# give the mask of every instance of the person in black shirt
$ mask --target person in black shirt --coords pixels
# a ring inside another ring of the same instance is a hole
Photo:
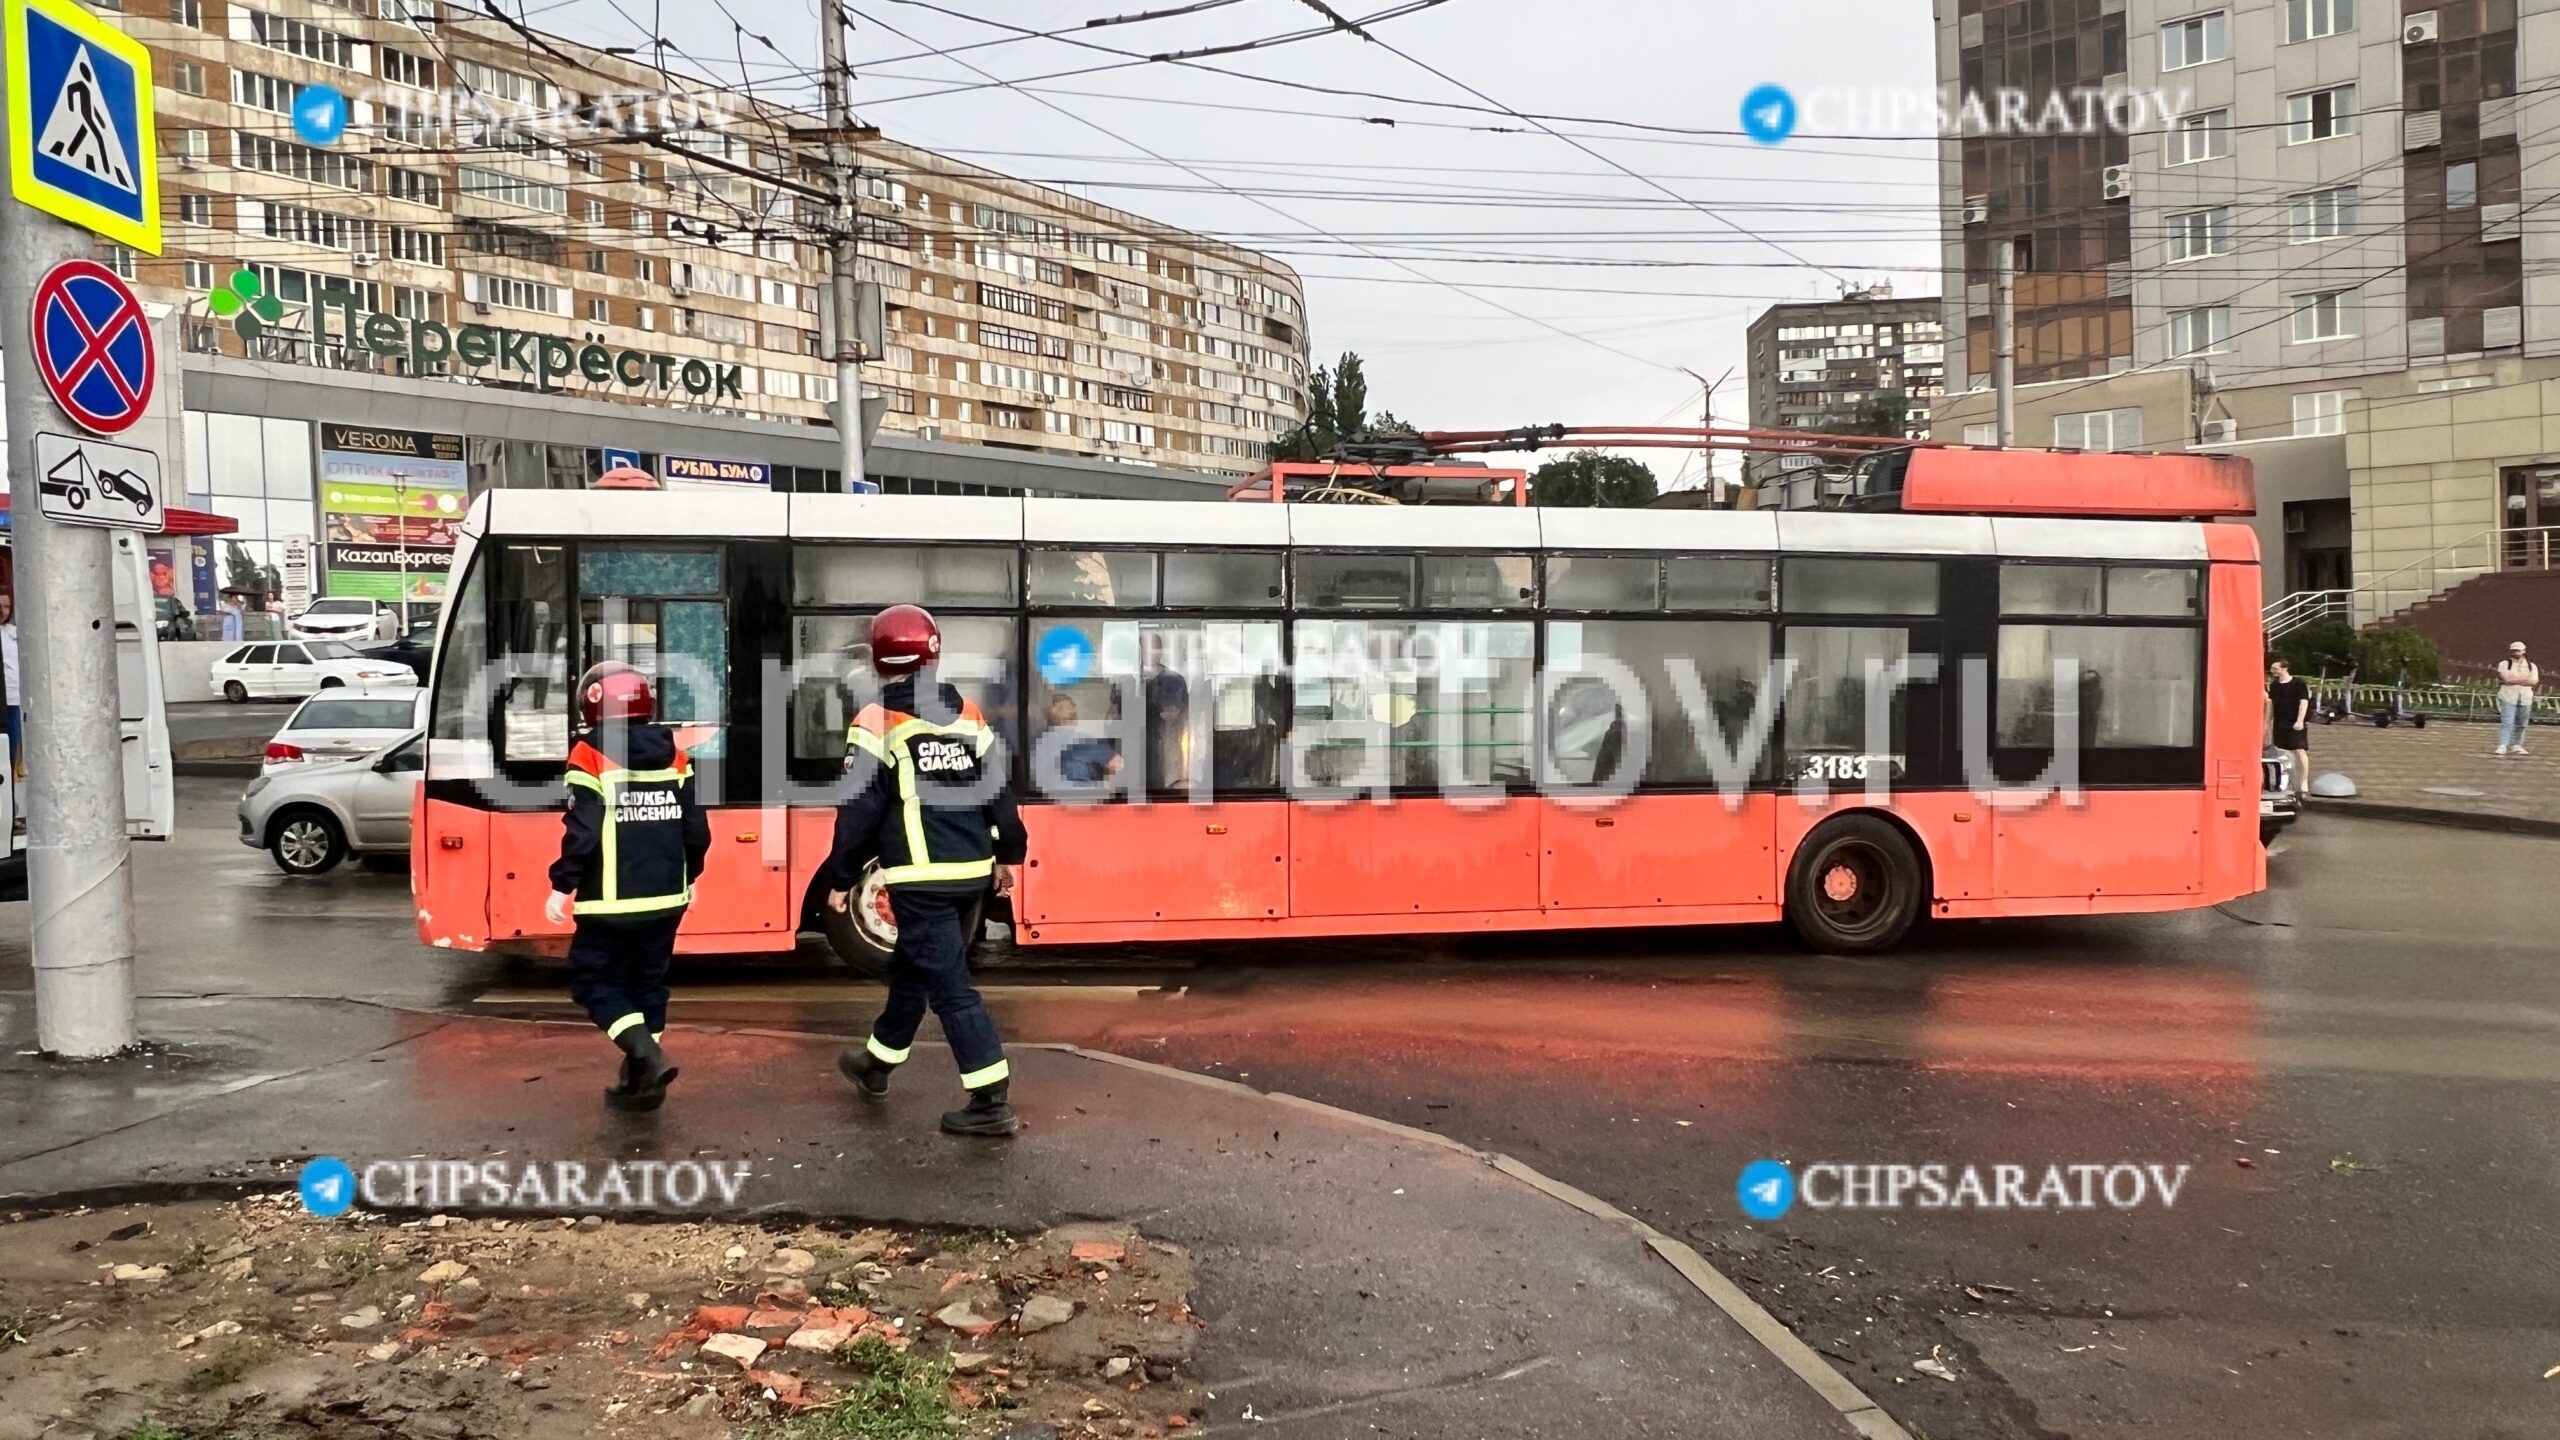
[[[2285,660],[2277,659],[2270,666],[2271,683],[2268,688],[2268,713],[2271,744],[2289,755],[2292,763],[2294,788],[2298,796],[2308,795],[2308,727],[2312,705],[2310,689],[2306,682],[2293,676]]]

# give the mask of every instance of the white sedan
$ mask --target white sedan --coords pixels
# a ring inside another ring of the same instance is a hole
[[[375,752],[424,726],[426,691],[413,688],[408,690],[374,689],[360,691],[332,690],[305,701],[265,746],[263,773],[271,774],[312,763],[351,758]]]
[[[370,599],[329,598],[318,600],[287,623],[291,637],[306,640],[341,640],[362,644],[399,639],[403,630],[398,612],[389,605]]]
[[[406,665],[365,656],[344,642],[255,642],[239,646],[209,666],[212,691],[237,704],[257,697],[301,697],[336,688],[413,688],[417,675]]]

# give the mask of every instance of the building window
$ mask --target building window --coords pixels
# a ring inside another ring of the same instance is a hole
[[[204,194],[177,192],[176,196],[177,206],[177,218],[181,223],[208,227],[213,223],[212,206],[212,196]]]
[[[2162,25],[2162,70],[2175,70],[2222,60],[2227,54],[2227,29],[2225,13],[2215,12]]]
[[[2445,207],[2448,211],[2472,208],[2478,204],[2477,185],[2477,162],[2463,162],[2445,166]]]
[[[2109,452],[2136,449],[2142,442],[2142,413],[2137,407],[2059,415],[2054,418],[2054,447]]]
[[[354,69],[361,44],[349,36],[301,21],[244,9],[236,12],[236,16],[245,16],[247,36],[253,43],[339,68]]]
[[[172,67],[171,82],[174,89],[183,94],[202,97],[206,92],[206,73],[203,64],[191,62],[180,62]]]
[[[203,28],[202,0],[170,0],[169,17],[176,24],[192,28]]]
[[[1962,444],[1978,446],[1993,446],[1998,444],[1998,428],[1995,422],[1967,423],[1962,431]]]
[[[384,46],[381,50],[383,79],[414,88],[433,90],[438,85],[435,61],[424,56]]]
[[[213,287],[213,265],[211,261],[189,259],[183,263],[184,286],[189,292],[202,293],[209,292]]]
[[[2354,133],[2355,87],[2346,84],[2288,96],[2286,144],[2300,144]]]
[[[2230,306],[2207,306],[2176,312],[2170,316],[2170,354],[2184,356],[2217,353],[2224,348],[2230,337],[2232,312]]]
[[[609,323],[610,315],[609,300],[602,297],[589,298],[587,306],[587,317],[591,322],[599,324]]]
[[[2295,343],[2309,343],[2349,337],[2354,333],[2349,314],[2352,303],[2352,290],[2337,290],[2296,297],[2292,313],[2291,340]]]
[[[2345,432],[2344,416],[2347,405],[2359,392],[2348,390],[2301,393],[2292,396],[2293,434],[2299,436],[2338,435]]]
[[[2286,0],[2287,43],[2295,43],[2352,31],[2356,27],[2354,0]]]
[[[565,187],[493,170],[464,166],[459,169],[459,186],[462,194],[494,200],[552,214],[565,216],[568,212],[568,193]]]
[[[2175,213],[2166,216],[2169,236],[2169,260],[2174,263],[2228,253],[2230,240],[2230,219],[2228,207],[2218,207]]]
[[[389,227],[389,246],[392,257],[407,262],[441,267],[446,264],[445,236],[442,232],[399,226]]]
[[[2358,189],[2353,186],[2340,186],[2295,197],[2291,211],[2291,241],[2296,244],[2345,237],[2355,229]]]
[[[425,205],[441,207],[443,203],[443,185],[441,177],[432,173],[385,166],[385,193],[394,198]]]
[[[2225,108],[2182,116],[2168,138],[2167,163],[2173,165],[2193,163],[2228,156],[2230,144],[2230,112]]]

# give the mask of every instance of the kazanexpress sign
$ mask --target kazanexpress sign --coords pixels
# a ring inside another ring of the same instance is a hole
[[[310,310],[315,346],[338,343],[330,333],[329,314],[341,316],[345,345],[385,355],[407,355],[414,373],[427,375],[436,364],[472,369],[494,367],[531,376],[544,391],[581,381],[599,385],[618,383],[628,389],[682,389],[691,397],[742,399],[742,366],[611,347],[477,323],[452,328],[432,320],[406,320],[385,312],[360,310],[352,291],[320,290]]]

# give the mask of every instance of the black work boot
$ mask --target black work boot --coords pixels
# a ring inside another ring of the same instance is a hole
[[[941,1128],[948,1133],[967,1136],[1003,1137],[1016,1133],[1020,1122],[1008,1103],[1009,1082],[1000,1082],[969,1092],[969,1102],[964,1108],[946,1113],[941,1117]]]
[[[668,1085],[678,1076],[678,1068],[670,1063],[653,1035],[643,1026],[636,1025],[615,1039],[626,1056],[618,1083],[605,1091],[606,1104],[613,1109],[629,1111],[654,1111],[662,1105]]]
[[[864,1100],[876,1103],[885,1101],[894,1068],[870,1054],[867,1048],[849,1046],[840,1053],[837,1064],[839,1070],[855,1087]]]

